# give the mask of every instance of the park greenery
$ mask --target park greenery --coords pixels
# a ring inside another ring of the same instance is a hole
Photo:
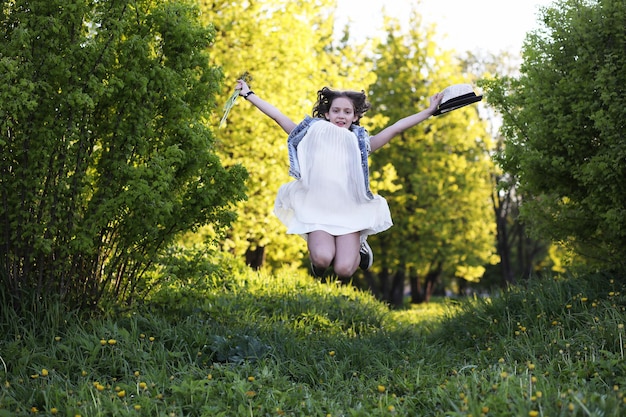
[[[321,283],[303,274],[268,275],[239,266],[193,281],[177,282],[155,293],[151,301],[132,311],[112,311],[105,317],[88,317],[47,300],[42,313],[19,316],[3,308],[0,341],[0,416],[62,415],[67,416],[401,416],[592,416],[619,417],[626,408],[626,361],[624,357],[626,292],[622,284],[609,275],[599,274],[532,280],[527,286],[512,288],[495,298],[464,301],[438,300],[403,310],[390,310],[368,293],[337,283]]]
[[[541,28],[527,35],[519,68],[509,68],[508,56],[443,50],[433,41],[437,28],[424,25],[416,4],[407,29],[388,17],[381,32],[356,41],[348,25],[338,34],[334,24],[335,0],[238,2],[194,0],[3,0],[0,6],[0,417],[33,415],[100,416],[146,415],[173,416],[362,416],[392,415],[441,416],[619,416],[626,406],[624,353],[626,217],[624,119],[626,4],[617,0],[559,0],[541,11]],[[306,245],[299,237],[286,235],[271,210],[278,187],[289,180],[285,134],[243,99],[236,100],[224,124],[219,124],[237,78],[245,73],[253,90],[296,121],[310,113],[320,87],[365,90],[373,106],[360,123],[371,133],[428,105],[428,96],[455,83],[472,83],[484,91],[484,101],[432,119],[407,131],[370,157],[372,188],[388,200],[396,226],[369,239],[375,254],[375,266],[345,282],[319,282],[307,275]],[[484,296],[463,297],[472,290]]]

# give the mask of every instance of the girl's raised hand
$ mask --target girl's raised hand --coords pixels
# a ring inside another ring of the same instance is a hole
[[[241,79],[237,80],[236,90],[239,90],[239,95],[242,96],[249,92],[250,90],[249,86],[248,85],[245,80]]]
[[[437,109],[440,104],[443,97],[443,93],[440,92],[435,94],[430,97],[430,101],[429,112],[430,110],[433,114]]]

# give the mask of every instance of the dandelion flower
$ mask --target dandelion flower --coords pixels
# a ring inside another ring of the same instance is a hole
[[[45,377],[49,375],[49,371],[48,370],[44,368],[43,370],[42,368],[41,375]]]
[[[137,411],[140,411],[141,409],[141,405],[137,404],[132,407]]]
[[[125,390],[121,390],[117,392],[117,396],[120,398],[122,398],[126,396],[126,394]]]
[[[247,378],[249,382],[251,382],[255,381],[255,380],[254,376],[250,376]]]
[[[52,414],[56,414],[58,413],[58,409],[54,407],[53,406],[50,410],[51,415]]]
[[[534,410],[530,410],[532,411],[529,411],[528,415],[530,416],[528,417],[537,417],[539,415],[538,411]]]
[[[116,339],[109,339],[107,343],[110,345],[115,345],[117,343]]]
[[[331,357],[334,356],[335,356],[335,351],[330,351],[329,354]]]
[[[378,392],[383,393],[386,391],[386,387],[383,385],[378,385],[377,388]]]

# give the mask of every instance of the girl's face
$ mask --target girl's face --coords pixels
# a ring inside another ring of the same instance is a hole
[[[325,115],[326,119],[338,127],[349,128],[353,122],[357,122],[358,118],[354,110],[354,106],[351,100],[345,97],[337,97],[332,101],[329,111]]]

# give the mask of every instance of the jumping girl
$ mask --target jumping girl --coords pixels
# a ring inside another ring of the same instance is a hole
[[[429,118],[436,110],[442,99],[441,92],[431,96],[428,108],[398,121],[371,137],[359,124],[360,119],[371,106],[364,92],[348,91],[338,91],[325,87],[320,90],[312,114],[297,125],[271,104],[263,100],[252,91],[244,80],[238,80],[236,88],[240,90],[240,95],[277,123],[288,135],[289,173],[295,180],[281,186],[276,197],[274,212],[287,228],[287,234],[298,234],[306,240],[311,262],[311,272],[321,278],[331,266],[338,277],[343,280],[351,277],[359,266],[365,270],[372,266],[373,254],[366,240],[367,236],[381,232],[393,225],[386,199],[371,192],[369,185],[368,155],[386,144],[395,136]]]

